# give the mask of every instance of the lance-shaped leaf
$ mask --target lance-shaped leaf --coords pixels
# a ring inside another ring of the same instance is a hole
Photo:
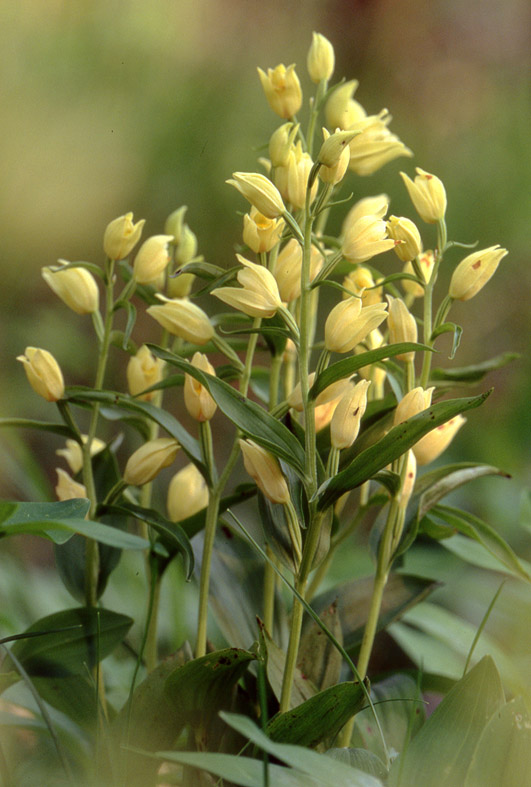
[[[369,351],[344,359],[333,364],[323,371],[314,382],[309,393],[312,398],[315,398],[332,383],[350,376],[359,369],[377,362],[406,352],[423,351],[429,351],[433,352],[433,348],[423,344],[408,342],[403,342],[382,347]]]
[[[448,381],[472,383],[481,381],[489,372],[498,369],[519,358],[520,354],[511,352],[507,352],[481,363],[459,368],[450,368],[446,369],[438,368],[433,369],[430,376],[432,381]]]
[[[366,704],[364,689],[358,681],[340,683],[322,691],[291,710],[276,715],[269,723],[266,730],[269,737],[276,742],[296,744],[313,748],[325,739],[332,740],[346,722]]]
[[[261,643],[267,656],[266,663],[266,669],[268,682],[278,702],[281,701],[282,685],[286,659],[286,653],[273,641],[260,619],[259,621]],[[318,690],[311,679],[307,679],[299,669],[295,667],[290,700],[290,709],[295,708],[317,694]]]
[[[62,544],[69,540],[73,534],[77,533],[107,545],[121,549],[145,549],[149,547],[149,542],[142,538],[110,526],[83,518],[88,511],[90,504],[85,498],[65,501],[36,503],[13,503],[0,501],[0,536],[28,534],[28,533],[45,537],[57,544]]]
[[[305,456],[303,447],[294,435],[282,424],[256,403],[245,397],[225,382],[198,369],[188,362],[154,345],[148,345],[153,352],[168,363],[181,369],[196,379],[205,386],[222,411],[246,436],[250,437],[267,450],[293,467],[300,476],[304,477]]]
[[[339,497],[373,477],[376,473],[402,455],[425,435],[433,429],[461,413],[481,405],[489,395],[490,391],[475,397],[449,400],[434,404],[425,410],[391,429],[386,436],[360,454],[343,470],[320,487],[317,493],[319,497],[318,508],[323,509],[333,504]]]
[[[472,465],[467,467],[462,467],[456,470],[452,470],[428,487],[420,497],[418,515],[420,520],[440,500],[452,491],[461,486],[480,477],[491,475],[497,475],[506,478],[510,478],[511,476],[498,468],[487,465]]]
[[[187,456],[198,468],[205,478],[210,481],[208,470],[202,459],[198,441],[193,438],[174,416],[149,402],[141,401],[122,393],[107,391],[96,391],[78,386],[67,387],[67,401],[81,405],[88,403],[97,402],[113,407],[140,414],[158,424],[172,437],[176,439]]]
[[[49,615],[32,624],[24,633],[41,635],[17,640],[11,650],[29,675],[48,677],[67,677],[72,675],[83,674],[111,652],[124,638],[133,622],[131,618],[109,610],[84,607],[80,607]]]
[[[451,322],[447,322],[442,324],[432,333],[431,338],[432,342],[437,337],[445,333],[453,333],[453,339],[451,351],[449,357],[450,360],[454,358],[456,352],[459,346],[463,330],[461,326]]]
[[[63,423],[55,423],[43,422],[31,419],[17,418],[0,418],[0,428],[5,427],[27,428],[54,433],[66,438],[75,438],[75,435],[72,429]]]

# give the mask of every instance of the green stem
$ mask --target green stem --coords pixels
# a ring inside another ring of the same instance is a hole
[[[438,230],[437,253],[432,274],[425,287],[424,298],[424,317],[423,339],[425,344],[432,347],[433,343],[432,337],[433,329],[433,292],[437,279],[438,271],[447,243],[447,231],[444,219],[438,222]],[[423,362],[420,380],[420,385],[425,389],[428,383],[431,369],[432,358],[433,352],[425,352]]]
[[[275,559],[272,551],[269,545],[266,545],[266,552],[269,559],[265,564],[264,571],[263,598],[263,615],[265,628],[273,638],[274,611],[276,580],[276,575],[272,563]]]

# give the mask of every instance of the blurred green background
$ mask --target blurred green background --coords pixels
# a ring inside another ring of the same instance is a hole
[[[488,378],[495,390],[485,406],[473,412],[445,458],[475,459],[503,467],[514,479],[479,481],[458,499],[500,529],[529,557],[529,538],[517,526],[520,491],[529,482],[531,433],[529,337],[530,333],[529,196],[529,12],[526,0],[451,0],[311,0],[303,1],[207,0],[9,0],[0,6],[0,45],[2,122],[0,220],[2,286],[0,290],[0,416],[50,417],[50,407],[30,390],[16,357],[28,344],[46,347],[58,358],[68,383],[89,382],[94,374],[90,318],[79,318],[57,301],[40,277],[40,266],[54,264],[57,259],[101,261],[103,229],[110,220],[128,211],[148,220],[144,236],[161,232],[166,216],[182,203],[189,206],[187,220],[199,239],[199,249],[208,261],[224,266],[232,264],[234,243],[240,242],[242,199],[223,182],[235,170],[254,170],[256,158],[279,122],[263,98],[255,69],[296,62],[303,86],[309,92],[305,63],[313,29],[331,39],[336,49],[336,77],[360,80],[356,97],[371,114],[387,106],[394,118],[391,128],[416,153],[413,160],[400,159],[369,178],[351,178],[348,187],[358,197],[385,191],[392,196],[391,212],[416,218],[397,172],[419,166],[440,176],[447,188],[449,238],[486,247],[499,243],[510,251],[493,280],[473,301],[455,306],[451,316],[466,329],[455,362],[461,366],[510,350],[522,353],[522,358]],[[36,489],[46,495],[46,481],[25,471],[26,447],[41,458],[51,481],[56,457],[39,437],[26,433],[21,437],[1,432],[0,496],[22,499]],[[465,253],[455,249],[447,256],[452,267]],[[135,339],[156,339],[158,332],[146,324],[146,335]]]

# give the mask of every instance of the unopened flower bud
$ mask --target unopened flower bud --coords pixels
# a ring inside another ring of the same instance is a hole
[[[78,314],[86,314],[96,312],[99,306],[99,290],[93,275],[85,268],[76,266],[63,269],[53,269],[45,266],[41,270],[42,276],[51,289],[59,296],[68,307]],[[67,261],[59,260],[60,265],[66,265]]]
[[[343,286],[353,295],[361,297],[362,306],[369,306],[382,301],[383,293],[383,286],[374,286],[378,283],[373,280],[371,271],[367,268],[362,266],[357,266],[351,273],[347,275],[343,281]],[[348,298],[349,294],[344,292],[342,297]]]
[[[87,498],[87,494],[86,487],[82,484],[75,481],[67,472],[60,468],[55,468],[58,476],[58,482],[55,488],[56,495],[59,501],[63,501],[80,498]]]
[[[264,495],[273,503],[286,504],[290,498],[288,485],[276,458],[252,440],[239,440],[242,453],[244,465],[247,472],[255,482]]]
[[[173,438],[157,438],[144,444],[131,455],[126,465],[124,476],[125,483],[132,486],[141,486],[153,480],[163,468],[167,467],[173,462],[180,447],[179,443]]]
[[[419,270],[425,283],[429,283],[434,268],[435,258],[433,251],[429,250],[420,254],[417,260]],[[402,282],[402,286],[405,292],[415,298],[423,297],[424,293],[424,287],[411,280],[405,279]],[[403,273],[416,274],[412,261],[408,261],[403,268]]]
[[[355,135],[355,132],[337,130],[332,136],[325,127],[323,129],[324,141],[318,154],[317,161],[322,164],[319,170],[319,177],[323,182],[335,185],[342,180],[348,168],[350,157],[350,152],[349,143]]]
[[[404,262],[411,261],[421,253],[422,249],[422,243],[419,231],[414,222],[407,218],[402,217],[390,216],[386,224],[389,237],[399,242],[394,249],[398,257]]]
[[[178,272],[170,275],[167,280],[167,291],[170,298],[185,298],[191,291],[195,279],[195,275],[191,273],[182,272]]]
[[[340,450],[350,447],[354,442],[359,432],[361,420],[366,409],[367,403],[367,390],[370,384],[367,380],[361,380],[348,391],[341,399],[336,408],[330,424],[330,437],[332,446]]]
[[[174,244],[179,244],[181,239],[181,234],[183,229],[185,213],[188,209],[188,206],[181,206],[170,214],[166,220],[164,228],[165,234],[172,235]]]
[[[313,162],[309,154],[303,151],[301,142],[300,141],[291,149],[286,167],[286,182],[285,195],[288,202],[296,209],[301,209],[305,206],[309,175],[313,166]],[[311,187],[310,196],[310,202],[313,202],[317,193],[318,183],[316,179]],[[280,176],[282,168],[278,168],[275,174],[276,178]]]
[[[389,343],[392,344],[406,342],[417,342],[418,333],[416,320],[410,312],[402,299],[386,295],[389,305],[388,319],[389,335]],[[398,360],[407,361],[413,361],[416,353],[412,352],[402,353],[395,356]]]
[[[154,398],[155,391],[139,395],[141,392],[154,385],[162,380],[164,366],[164,362],[161,358],[156,358],[150,351],[146,345],[142,345],[134,356],[131,357],[128,363],[126,373],[128,385],[129,393],[143,401],[150,401]]]
[[[361,307],[361,299],[353,297],[342,301],[331,310],[325,323],[325,348],[331,352],[344,353],[353,350],[367,335],[384,321],[387,315],[385,303],[374,304],[366,307]]]
[[[475,296],[491,278],[495,272],[501,260],[508,254],[507,250],[496,245],[473,253],[464,258],[458,265],[452,275],[449,292],[450,297],[457,300],[466,301]]]
[[[234,172],[232,178],[225,182],[238,189],[243,196],[262,214],[266,217],[273,219],[282,216],[285,211],[285,207],[280,193],[274,184],[265,176],[259,173]]]
[[[70,439],[66,439],[65,448],[57,449],[55,453],[65,459],[69,466],[73,474],[77,474],[82,468],[83,464],[83,455],[81,446],[76,440]],[[90,453],[91,457],[102,451],[106,446],[105,442],[96,437],[91,440]],[[82,435],[83,444],[87,442],[88,436]]]
[[[56,360],[51,353],[43,349],[32,347],[26,347],[25,354],[17,357],[17,360],[22,361],[29,382],[35,392],[41,396],[47,401],[52,402],[60,400],[64,394],[64,379],[60,368]]]
[[[128,213],[123,216],[121,216],[109,223],[104,234],[103,244],[104,250],[108,258],[115,261],[125,259],[130,253],[140,238],[145,221],[144,218],[133,225],[133,213]]]
[[[307,59],[307,67],[309,75],[312,81],[317,84],[321,81],[328,81],[331,77],[333,73],[335,65],[335,56],[333,47],[329,40],[320,33],[312,32],[312,43],[309,49]]]
[[[358,344],[354,349],[356,354],[360,354],[372,350],[376,349],[384,345],[384,339],[380,330],[376,328],[368,334],[362,343]],[[359,370],[359,374],[366,379],[372,381],[374,385],[378,390],[383,384],[387,373],[385,368],[377,364],[363,367]]]
[[[335,401],[339,401],[351,385],[349,378],[338,380],[331,384],[318,395],[315,401],[316,408],[320,407]],[[293,389],[288,399],[289,406],[298,412],[302,412],[304,408],[302,397],[301,386],[300,381]],[[308,377],[308,387],[311,388],[315,379],[315,372],[311,372]]]
[[[350,130],[359,132],[350,143],[350,159],[349,168],[361,177],[371,175],[387,163],[401,156],[411,157],[413,154],[395,134],[391,133],[387,127],[391,119],[386,109],[381,111],[378,115],[366,117],[350,126]]]
[[[184,224],[181,230],[180,237],[175,253],[175,260],[177,265],[184,266],[193,260],[197,256],[198,243],[196,235],[187,224]]]
[[[278,285],[281,300],[288,303],[298,298],[301,292],[301,272],[303,251],[299,243],[296,239],[292,238],[285,245],[279,253],[276,260],[274,270],[274,276]],[[311,249],[310,268],[310,283],[320,270],[323,264],[323,258],[320,252],[313,245]]]
[[[208,317],[204,311],[186,298],[180,298],[170,299],[158,294],[159,300],[163,301],[163,305],[150,306],[146,311],[170,333],[198,345],[203,345],[209,342],[214,336],[214,329]]]
[[[349,262],[357,263],[366,261],[377,255],[395,247],[396,241],[387,237],[386,222],[376,216],[367,215],[360,218],[349,229],[345,235],[342,247],[342,253]]]
[[[352,80],[341,85],[334,90],[327,101],[325,108],[326,123],[328,127],[333,129],[338,128],[345,130],[358,121],[366,117],[366,113],[362,106],[356,101],[352,97],[359,84],[357,80]]]
[[[251,207],[250,213],[244,215],[243,222],[243,242],[256,254],[268,252],[279,242],[284,225],[284,220],[280,218],[276,219],[271,219],[264,216],[255,208]]]
[[[271,165],[274,168],[287,165],[289,154],[294,143],[299,129],[299,124],[295,124],[291,122],[287,122],[274,131],[270,138],[269,145],[269,153]]]
[[[300,83],[295,70],[295,65],[290,65],[287,69],[282,63],[273,69],[269,68],[266,74],[262,69],[258,68],[259,77],[267,100],[272,110],[282,118],[286,119],[291,118],[297,113],[301,106],[302,102],[302,93]]]
[[[170,235],[157,235],[149,238],[143,243],[138,252],[134,262],[133,273],[135,280],[140,284],[151,284],[157,281],[168,265],[169,259],[168,244],[174,237]]]
[[[381,194],[376,196],[363,198],[354,204],[347,214],[342,226],[342,234],[344,237],[356,221],[362,217],[371,215],[383,219],[389,207],[390,198],[385,194]]]
[[[418,465],[425,465],[436,459],[448,446],[458,431],[464,424],[466,420],[462,415],[458,415],[445,423],[437,427],[423,437],[412,447],[414,452]]]
[[[413,492],[415,484],[417,468],[417,463],[414,450],[410,449],[408,452],[407,465],[405,473],[404,482],[399,497],[399,506],[402,510],[406,508]]]
[[[397,406],[394,417],[394,425],[397,425],[405,421],[430,407],[433,393],[435,387],[431,387],[425,390],[421,387],[417,387],[406,393]]]
[[[400,173],[408,191],[410,197],[421,219],[427,223],[435,223],[443,219],[446,211],[447,200],[444,186],[441,180],[437,177],[417,167],[416,169],[417,175],[413,181],[403,172]]]
[[[180,522],[196,514],[208,505],[209,495],[208,488],[202,475],[194,464],[190,463],[173,476],[168,487],[167,504],[168,518],[174,522]]]
[[[272,273],[264,266],[250,262],[240,255],[236,255],[240,263],[246,267],[238,272],[237,278],[242,287],[223,287],[213,290],[212,294],[228,304],[250,316],[269,318],[273,316],[282,304],[276,281]]]
[[[216,403],[206,388],[197,380],[189,374],[185,374],[184,391],[184,399],[186,408],[188,412],[193,418],[199,422],[204,422],[210,420],[213,416],[217,408]],[[204,354],[196,352],[191,360],[191,364],[198,369],[211,375],[215,375],[215,369]]]

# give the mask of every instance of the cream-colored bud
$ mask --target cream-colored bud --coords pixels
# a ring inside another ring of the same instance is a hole
[[[422,438],[412,447],[414,452],[418,465],[425,465],[436,459],[448,446],[458,431],[464,424],[466,420],[462,415],[458,415],[445,423],[437,427]]]
[[[50,287],[63,301],[68,307],[78,314],[86,314],[96,312],[99,306],[99,290],[93,275],[83,267],[72,267],[64,269],[54,269],[44,266],[41,270],[43,278]],[[66,261],[61,259],[57,261],[62,265],[68,265]]]
[[[295,70],[295,64],[291,65],[286,68],[282,63],[273,69],[269,68],[266,74],[262,69],[258,68],[258,72],[263,89],[271,109],[282,118],[288,119],[293,117],[299,110],[302,104],[302,92],[299,80]]]
[[[239,190],[242,195],[265,217],[273,219],[282,216],[285,211],[285,207],[280,193],[274,184],[265,176],[259,173],[234,172],[232,179],[225,181]]]
[[[165,234],[173,236],[173,242],[177,245],[180,241],[184,223],[184,219],[188,206],[181,206],[170,214],[166,220],[164,228]]]
[[[142,345],[134,356],[131,357],[128,363],[126,373],[128,385],[129,393],[143,401],[151,401],[155,395],[155,391],[139,395],[144,391],[162,380],[164,365],[165,365],[163,360],[154,356],[146,345]]]
[[[351,384],[349,378],[345,378],[337,381],[331,384],[318,395],[315,401],[315,405],[317,408],[335,401],[339,401],[344,394],[349,388]],[[287,400],[291,408],[298,412],[302,412],[304,408],[302,397],[301,385],[299,381],[293,389]],[[308,388],[311,388],[315,379],[315,371],[308,376]]]
[[[343,286],[349,291],[343,293],[343,298],[348,298],[350,294],[361,297],[362,306],[369,306],[382,301],[383,293],[383,286],[377,287],[371,272],[368,268],[361,266],[357,266],[351,273],[347,275],[343,281]]]
[[[130,456],[124,472],[124,480],[126,484],[134,486],[141,486],[153,480],[163,468],[167,467],[173,462],[180,447],[179,443],[173,438],[156,438],[145,443]]]
[[[191,273],[182,273],[178,272],[170,275],[167,280],[167,290],[169,297],[173,299],[178,298],[184,298],[189,295],[196,277]]]
[[[403,217],[390,216],[387,222],[387,231],[389,237],[399,242],[394,249],[398,257],[404,262],[410,261],[417,257],[422,251],[422,243],[419,231],[414,222],[407,218]]]
[[[72,473],[76,474],[82,469],[83,463],[83,455],[81,446],[76,440],[70,439],[66,439],[65,448],[57,449],[55,453],[65,459]],[[105,442],[98,438],[93,438],[90,448],[90,455],[91,457],[102,451],[106,446]],[[83,444],[87,442],[88,436],[82,435]]]
[[[350,130],[359,132],[350,143],[350,159],[349,168],[358,175],[363,176],[371,175],[387,163],[401,156],[411,157],[413,154],[396,135],[390,132],[387,126],[391,119],[385,109],[379,115],[367,117],[350,126]]]
[[[287,122],[274,131],[270,138],[269,145],[269,150],[270,162],[272,167],[286,166],[288,162],[289,154],[294,143],[299,129],[299,124],[295,124],[291,122]]]
[[[72,499],[87,498],[87,494],[86,487],[82,484],[75,481],[67,472],[60,468],[55,468],[58,476],[58,482],[55,488],[56,495],[59,501],[64,501]]]
[[[399,497],[399,506],[402,510],[406,508],[414,490],[417,468],[417,463],[414,450],[410,449],[408,452],[407,465],[405,473],[404,482]]]
[[[301,283],[302,249],[299,243],[296,239],[292,238],[285,245],[279,253],[276,260],[274,270],[274,276],[278,285],[281,300],[288,303],[298,298],[301,292]],[[312,246],[311,250],[310,267],[310,283],[314,278],[321,269],[323,264],[323,258],[318,249]]]
[[[144,218],[133,225],[133,213],[130,212],[110,222],[105,231],[103,241],[103,248],[108,258],[115,261],[125,259],[130,253],[140,238],[145,221]]]
[[[246,267],[238,272],[237,278],[242,287],[224,287],[213,290],[212,294],[228,304],[250,316],[268,318],[273,316],[282,304],[276,281],[272,273],[266,267],[251,262],[240,255],[236,255],[240,263]]]
[[[279,242],[284,225],[284,220],[280,218],[276,219],[271,219],[264,216],[255,208],[251,207],[250,213],[244,215],[243,222],[243,242],[256,254],[268,252]]]
[[[417,260],[419,270],[425,283],[429,283],[435,264],[435,256],[433,251],[429,250],[420,254]],[[405,292],[415,298],[423,297],[424,293],[424,287],[411,280],[405,279],[402,282],[402,286]],[[411,260],[404,265],[403,272],[405,273],[417,275]]]
[[[56,360],[51,353],[43,349],[32,347],[26,347],[25,354],[17,357],[17,360],[23,363],[28,380],[35,392],[41,396],[47,401],[52,402],[60,400],[64,394],[64,379],[60,368]]]
[[[184,266],[193,260],[197,256],[198,243],[196,235],[187,224],[184,224],[181,230],[180,238],[175,253],[175,261],[177,265]]]
[[[406,393],[397,406],[394,417],[394,425],[397,425],[416,415],[426,409],[430,407],[434,388],[433,386],[425,390],[421,387],[417,387]]]
[[[218,407],[206,388],[197,380],[189,374],[185,374],[184,389],[184,399],[186,408],[188,412],[192,417],[199,422],[204,422],[210,420]],[[215,369],[204,354],[196,352],[191,360],[191,364],[196,368],[211,375],[215,376]]]
[[[168,243],[173,239],[173,235],[157,235],[149,238],[143,243],[138,252],[134,262],[133,271],[133,275],[136,281],[140,284],[152,284],[157,281],[164,272],[168,264],[169,260]]]
[[[417,167],[416,169],[417,175],[413,181],[403,172],[400,173],[414,206],[422,220],[428,223],[435,223],[443,219],[446,211],[447,201],[445,189],[441,180],[437,177]]]
[[[158,294],[158,299],[163,301],[163,305],[149,307],[146,311],[164,328],[170,333],[198,345],[203,345],[209,342],[215,334],[214,329],[208,317],[204,311],[186,298],[178,298],[170,299]]]
[[[331,77],[333,73],[335,65],[335,56],[333,47],[329,40],[320,33],[312,32],[312,43],[309,49],[307,59],[307,67],[309,75],[312,81],[317,84],[321,81],[328,81]]]
[[[319,170],[319,176],[322,181],[329,184],[335,185],[342,180],[348,168],[350,157],[350,152],[349,143],[355,134],[349,131],[336,131],[332,136],[325,127],[323,133],[324,141],[319,152],[317,159],[322,165]]]
[[[330,437],[332,446],[340,450],[347,448],[353,444],[359,432],[362,417],[365,412],[367,404],[367,391],[370,384],[367,380],[361,380],[348,391],[341,399],[336,408],[330,424]]]
[[[496,245],[470,254],[459,263],[452,275],[449,291],[450,297],[457,300],[466,301],[475,296],[491,278],[495,272],[501,260],[508,254],[507,250]]]
[[[313,162],[309,154],[303,151],[301,142],[299,140],[292,148],[290,152],[286,168],[286,187],[284,192],[287,200],[294,208],[301,209],[305,206],[309,175],[313,166]],[[310,191],[310,202],[313,202],[317,193],[318,183],[315,179]],[[274,177],[280,176],[282,168],[278,168]]]
[[[253,441],[240,439],[239,443],[242,451],[244,466],[247,472],[255,482],[264,495],[273,503],[285,504],[290,500],[289,490],[286,479],[282,472],[277,459],[270,453]]]
[[[196,514],[208,505],[209,493],[206,483],[202,475],[194,464],[190,463],[173,476],[168,487],[167,504],[168,518],[174,522],[180,522]]]
[[[354,349],[356,354],[360,354],[372,350],[376,349],[384,345],[384,337],[380,330],[376,328],[368,334],[363,343],[358,344]],[[363,367],[359,370],[359,374],[367,380],[371,380],[378,390],[383,384],[387,374],[386,369],[376,364]]]
[[[387,194],[381,194],[376,196],[363,198],[354,204],[346,216],[342,226],[342,235],[344,236],[356,222],[360,218],[371,215],[383,219],[389,207],[390,199]]]
[[[345,130],[349,128],[355,123],[366,117],[366,113],[362,106],[356,101],[352,97],[359,84],[357,80],[352,80],[341,85],[334,90],[327,101],[325,108],[326,125],[332,129],[339,128]]]
[[[389,343],[392,344],[406,342],[417,342],[418,333],[416,321],[414,317],[409,311],[403,300],[386,295],[389,305],[388,315]],[[407,352],[395,356],[398,360],[407,361],[414,361],[415,352]]]
[[[353,297],[344,300],[335,306],[329,314],[325,324],[325,348],[331,352],[344,353],[353,350],[367,335],[384,321],[387,315],[386,309],[387,305],[383,303],[374,304],[366,307],[361,307],[361,299]]]
[[[358,263],[366,261],[377,255],[395,247],[396,241],[387,237],[386,222],[378,216],[361,216],[349,229],[345,235],[342,246],[342,253],[349,262]]]

